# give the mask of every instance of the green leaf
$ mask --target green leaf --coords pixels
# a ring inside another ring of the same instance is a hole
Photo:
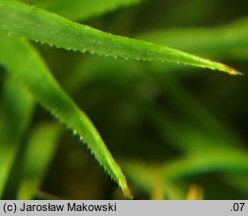
[[[47,123],[43,123],[37,127],[33,130],[27,144],[23,157],[22,167],[23,166],[21,177],[20,186],[19,186],[17,198],[23,200],[27,199],[31,199],[37,190],[39,189],[47,171],[51,161],[55,153],[58,142],[58,139],[61,133],[61,128],[56,124]]]
[[[69,0],[71,1],[65,0],[46,0],[34,1],[26,0],[26,2],[45,9],[49,11],[53,12],[67,18],[71,20],[84,20],[90,17],[100,15],[109,11],[112,11],[117,9],[118,8],[123,7],[127,7],[131,5],[136,4],[142,1],[143,0],[103,0],[105,1],[99,0],[90,0],[92,1],[84,0]]]
[[[213,172],[223,173],[228,174],[226,173],[237,174],[243,174],[248,173],[248,153],[233,148],[228,150],[216,149],[186,156],[182,158],[176,159],[170,162],[168,161],[163,164],[160,163],[161,173],[164,183],[179,181],[187,177],[198,175],[205,173],[215,173]],[[153,176],[150,170],[150,167],[145,163],[138,161],[125,160],[121,163],[123,168],[132,182],[143,191],[148,192],[152,191],[152,180]]]
[[[165,179],[170,180],[176,180],[187,176],[198,175],[203,173],[214,172],[235,172],[240,173],[238,172],[248,173],[248,153],[243,151],[239,149],[232,148],[224,149],[219,149],[217,148],[212,150],[190,155],[184,158],[180,159],[170,162],[165,163],[162,169],[163,175]]]
[[[4,65],[8,71],[21,81],[29,90],[39,102],[61,121],[66,124],[68,128],[72,129],[74,133],[80,136],[80,139],[84,141],[100,163],[110,175],[120,186],[127,197],[131,197],[125,178],[121,170],[111,155],[99,134],[89,119],[66,94],[60,87],[51,74],[46,66],[41,59],[38,53],[33,49],[31,45],[24,40],[12,37],[0,36],[0,63]]]
[[[11,77],[7,77],[4,81],[3,91],[1,100],[0,113],[0,199],[2,196],[9,177],[11,171],[22,141],[30,123],[34,107],[34,101],[32,96],[21,84]]]
[[[4,32],[7,34],[13,34],[21,36],[37,41],[44,42],[57,47],[69,50],[77,50],[83,52],[83,53],[87,51],[93,54],[116,57],[120,57],[128,59],[132,59],[148,61],[165,61],[190,65],[218,70],[226,72],[230,74],[240,74],[236,70],[218,62],[215,62],[173,49],[166,47],[142,41],[127,38],[106,33],[90,27],[73,22],[57,15],[16,1],[0,0],[0,31]]]

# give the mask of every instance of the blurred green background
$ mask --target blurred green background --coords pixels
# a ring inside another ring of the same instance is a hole
[[[243,0],[175,0],[171,1],[159,0],[144,0],[137,4],[92,17],[80,22],[107,32],[159,43],[223,62],[243,72],[244,76],[232,76],[219,72],[165,63],[155,63],[107,58],[66,51],[39,44],[34,44],[63,88],[91,119],[126,175],[135,199],[186,199],[193,193],[195,199],[248,199],[248,104],[247,100],[248,82],[246,72],[248,68],[248,21],[246,21],[248,2]],[[4,193],[4,198],[15,198],[19,187],[29,188],[35,180],[38,187],[32,198],[53,199],[120,199],[124,198],[117,186],[97,163],[84,145],[79,144],[79,140],[44,109],[36,104],[30,124],[21,139],[21,147]],[[6,107],[1,106],[1,119],[8,114],[11,118],[10,125],[16,125],[21,119],[12,105]],[[0,79],[2,96],[1,103],[5,103],[4,82],[6,74],[2,68]],[[30,179],[20,183],[23,169],[31,175]],[[46,171],[38,178],[31,178],[40,167]],[[34,157],[25,158],[25,151],[31,151]],[[28,143],[35,143],[36,148],[29,149]],[[10,134],[18,134],[14,129],[9,128]],[[22,95],[15,95],[13,100],[17,101]],[[2,150],[5,144],[0,143]]]

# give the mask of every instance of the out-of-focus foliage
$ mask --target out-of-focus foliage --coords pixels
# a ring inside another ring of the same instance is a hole
[[[32,115],[34,106],[34,102],[32,97],[28,91],[19,83],[11,77],[6,76],[3,82],[3,85],[1,98],[0,123],[0,171],[0,198],[3,195],[5,187],[7,186],[8,178],[10,175],[16,157],[18,153],[21,149],[21,143],[23,140],[23,134],[27,131]]]
[[[101,15],[109,11],[110,11],[123,7],[127,7],[133,4],[137,4],[141,2],[143,0],[107,0],[103,1],[95,0],[88,1],[74,0],[69,1],[65,0],[51,0],[53,1],[47,0],[22,0],[22,2],[23,2],[43,8],[47,10],[55,13],[72,20],[84,20],[94,16]]]
[[[167,46],[209,58],[223,61],[243,72],[245,76],[231,76],[221,73],[173,64],[130,60],[109,58],[63,50],[40,44],[31,45],[22,39],[1,35],[0,48],[0,88],[1,92],[0,105],[0,196],[4,199],[14,198],[21,199],[41,198],[46,199],[120,199],[124,198],[117,187],[97,164],[85,148],[78,144],[78,139],[62,126],[46,111],[39,106],[34,106],[36,99],[61,121],[84,137],[97,132],[91,130],[80,132],[81,128],[76,112],[80,112],[78,108],[85,111],[96,127],[125,174],[135,199],[248,199],[248,179],[247,112],[248,104],[246,98],[247,86],[248,28],[247,13],[244,1],[236,0],[234,5],[232,1],[212,0],[167,1],[159,0],[151,1],[147,0],[91,1],[57,1],[23,0],[24,3],[33,5],[102,30],[100,34],[96,31],[91,37],[105,36],[104,31]],[[72,43],[70,39],[65,46],[65,38],[71,35],[54,35],[52,30],[43,35],[41,26],[32,27],[29,23],[23,21],[23,30],[13,25],[9,26],[9,33],[13,33],[69,49]],[[124,51],[132,50],[131,55],[143,55],[144,48],[143,44],[133,52],[136,41],[121,40],[111,48],[110,40],[116,43],[115,36],[108,37],[109,51],[100,45],[91,45],[85,48],[106,55],[126,56],[117,45],[126,42]],[[26,19],[28,9],[23,5],[24,11],[16,5],[12,7],[10,1],[0,0],[0,8],[9,5],[8,10],[16,8],[16,14],[20,11],[18,20],[2,19],[1,28],[6,30],[10,24]],[[69,24],[68,28],[78,25],[67,21],[63,22],[46,12],[38,12],[34,23],[54,21],[57,27]],[[118,165],[111,167],[113,162],[108,161],[111,155],[99,157],[98,143],[92,150],[98,159],[118,182],[119,174],[115,175]],[[92,33],[76,29],[74,33]],[[53,73],[61,88],[53,78],[49,71]],[[80,38],[72,42],[78,46]],[[75,111],[66,114],[73,106]],[[4,16],[4,10],[0,11],[0,16]],[[65,104],[72,104],[65,109]],[[44,66],[45,61],[50,70]],[[87,145],[91,147],[89,139]]]
[[[23,163],[23,170],[21,174],[21,178],[17,194],[17,199],[30,199],[33,195],[34,191],[36,191],[40,186],[44,178],[45,173],[47,172],[47,168],[53,157],[58,143],[58,139],[61,132],[61,128],[54,124],[48,123],[43,123],[33,129],[33,130],[25,148],[25,152],[22,157]]]
[[[195,28],[177,29],[161,30],[141,33],[138,37],[141,39],[173,47],[179,49],[203,55],[212,56],[216,58],[223,59],[247,59],[248,54],[247,52],[248,40],[247,36],[248,32],[248,18],[243,18],[227,25],[218,27],[210,28]]]

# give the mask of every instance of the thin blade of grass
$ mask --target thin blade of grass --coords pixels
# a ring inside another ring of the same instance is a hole
[[[189,155],[185,157],[180,158],[173,161],[168,161],[163,164],[160,164],[161,170],[161,174],[164,182],[174,182],[183,179],[187,177],[209,173],[220,172],[225,174],[230,173],[235,174],[243,174],[248,173],[248,153],[238,150],[234,149],[222,150],[215,150],[203,152],[202,153]],[[130,180],[140,189],[145,192],[152,192],[152,174],[149,169],[149,167],[146,163],[128,160],[121,162],[122,166]]]
[[[116,10],[116,9],[140,3],[143,0],[103,0],[105,1],[99,0],[90,0],[92,1],[84,0],[69,0],[71,1],[65,0],[47,0],[35,1],[25,0],[27,1],[22,1],[28,3],[55,13],[67,18],[71,20],[84,20],[94,16],[98,16],[110,11]]]
[[[18,152],[20,149],[20,145],[28,128],[30,122],[34,107],[34,101],[32,95],[18,82],[11,77],[7,77],[4,81],[3,93],[2,94],[0,110],[0,199],[2,196],[8,179]]]
[[[174,49],[146,42],[110,34],[90,27],[85,25],[81,25],[54,14],[41,9],[30,6],[16,1],[0,0],[0,31],[9,34],[19,35],[37,41],[44,42],[52,46],[69,50],[94,53],[100,55],[147,61],[164,61],[181,64],[185,64],[200,67],[226,72],[230,74],[240,74],[239,72],[229,66],[193,55]]]
[[[225,172],[248,173],[248,156],[247,152],[243,152],[242,150],[238,150],[234,148],[230,148],[228,149],[215,149],[195,154],[189,155],[187,157],[183,158],[170,162],[165,163],[163,169],[162,167],[162,172],[165,179],[173,181],[189,176],[197,175],[205,173],[216,172]]]
[[[11,74],[12,74],[24,84],[38,101],[56,117],[75,133],[89,148],[99,162],[110,175],[120,186],[127,197],[131,197],[127,184],[126,179],[121,170],[111,155],[101,137],[89,119],[76,105],[70,98],[60,87],[51,74],[39,55],[27,41],[12,37],[0,36],[0,63],[4,65]]]
[[[31,199],[38,190],[45,176],[50,164],[52,159],[54,156],[58,143],[58,139],[61,133],[61,128],[56,124],[44,123],[37,126],[32,132],[27,144],[24,154],[22,158],[22,163],[23,169],[22,171],[20,185],[18,189],[17,198],[22,200]]]

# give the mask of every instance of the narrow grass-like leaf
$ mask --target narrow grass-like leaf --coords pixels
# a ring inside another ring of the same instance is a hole
[[[216,172],[235,172],[240,173],[238,172],[248,173],[248,153],[243,151],[232,148],[228,149],[214,149],[210,151],[206,151],[201,153],[195,154],[190,155],[186,157],[169,163],[165,163],[163,170],[163,175],[165,179],[170,180],[176,180],[187,176],[198,175],[203,173]]]
[[[7,34],[13,34],[21,36],[37,41],[44,42],[57,47],[69,50],[77,50],[83,52],[87,51],[94,54],[116,57],[120,57],[128,59],[132,59],[148,61],[165,61],[190,65],[218,70],[233,74],[240,74],[236,70],[221,63],[215,62],[170,48],[142,41],[136,40],[114,35],[97,30],[88,26],[82,25],[68,20],[55,14],[16,1],[0,0],[0,31],[4,32]]]
[[[55,13],[67,18],[71,20],[83,20],[93,16],[97,16],[106,13],[106,12],[115,10],[122,7],[127,7],[131,5],[136,4],[142,1],[143,0],[103,0],[105,1],[99,0],[90,0],[92,1],[84,0],[69,0],[71,1],[65,0],[45,0],[35,1],[25,0],[27,1],[23,1],[34,5]]]
[[[68,128],[72,129],[74,133],[79,135],[81,139],[85,142],[101,165],[103,166],[110,175],[120,186],[127,197],[131,196],[124,176],[121,170],[111,155],[99,134],[91,122],[88,118],[63,91],[53,77],[41,59],[37,52],[24,40],[12,37],[0,36],[0,63],[4,65],[6,69],[22,82],[29,90],[39,102],[61,121],[66,124]]]
[[[3,91],[1,100],[0,113],[0,198],[2,197],[6,184],[15,160],[18,152],[20,149],[20,145],[22,141],[24,135],[29,125],[33,111],[34,105],[34,101],[32,96],[19,82],[12,78],[8,76],[4,81]]]
[[[61,134],[61,128],[54,124],[46,123],[39,126],[35,128],[31,134],[31,136],[28,141],[23,158],[22,166],[23,166],[21,177],[20,185],[18,191],[17,198],[22,200],[25,199],[31,199],[35,193],[39,188],[43,180],[52,159],[54,155],[58,142],[59,135]]]
[[[186,157],[169,162],[165,162],[164,165],[161,164],[162,177],[164,182],[174,182],[183,178],[202,174],[218,172],[224,173],[241,174],[248,173],[248,156],[247,152],[243,152],[239,150],[233,149],[228,150],[215,150],[203,152],[198,154],[190,155]],[[145,163],[134,161],[127,160],[122,162],[122,166],[129,178],[135,185],[141,189],[146,192],[151,192],[152,188],[152,174],[149,169],[149,166]]]
[[[189,52],[194,52],[198,54],[202,54],[214,56],[220,58],[228,57],[230,56],[236,58],[247,58],[248,40],[248,21],[247,17],[224,26],[212,28],[195,28],[177,29],[161,30],[149,31],[141,33],[137,37],[137,38],[159,44],[169,46]]]

